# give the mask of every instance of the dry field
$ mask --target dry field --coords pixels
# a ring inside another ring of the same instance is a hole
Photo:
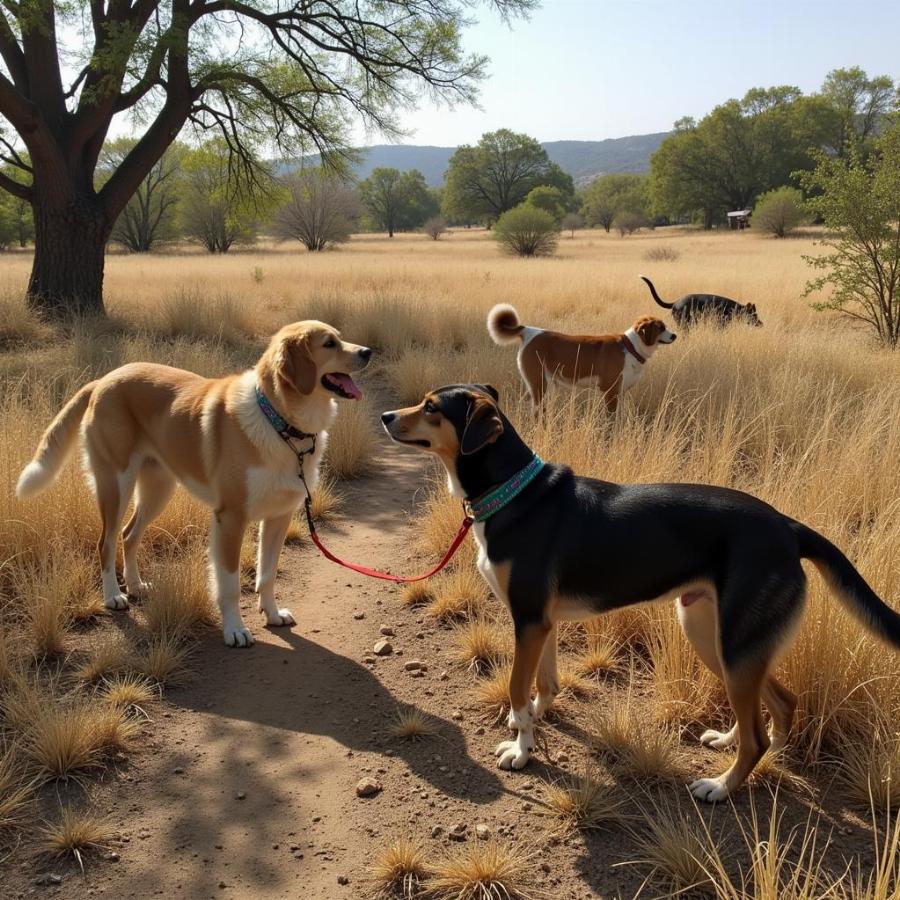
[[[92,801],[94,787],[137,753],[167,703],[167,686],[196,666],[197,646],[214,646],[216,610],[207,597],[203,558],[207,511],[180,493],[148,536],[153,596],[127,616],[105,616],[99,598],[94,504],[72,464],[52,491],[22,506],[12,497],[15,480],[47,422],[73,387],[124,362],[145,358],[215,375],[253,362],[267,335],[293,318],[321,317],[379,353],[366,400],[340,413],[319,512],[339,516],[353,492],[367,490],[366,472],[381,448],[374,425],[377,410],[418,400],[425,389],[466,379],[494,383],[511,419],[541,455],[605,479],[701,481],[746,489],[824,533],[845,551],[881,596],[897,607],[900,586],[900,355],[884,351],[846,320],[813,311],[800,295],[808,273],[800,255],[814,251],[811,237],[773,241],[754,234],[705,234],[665,229],[624,239],[591,231],[563,238],[554,260],[504,258],[483,231],[456,231],[446,238],[359,236],[338,251],[310,255],[280,245],[214,258],[188,250],[143,258],[111,255],[106,266],[109,320],[65,332],[30,322],[19,301],[31,261],[25,253],[0,256],[0,740],[0,866],[59,855],[90,868],[112,847],[109,826]],[[893,816],[900,803],[891,775],[900,771],[900,659],[859,630],[811,572],[808,611],[794,647],[781,663],[783,677],[800,698],[796,728],[784,758],[769,760],[732,809],[696,810],[682,785],[698,767],[725,769],[725,755],[696,750],[699,733],[730,718],[722,691],[685,644],[670,607],[631,609],[564,632],[562,712],[546,732],[548,761],[564,735],[582,749],[571,765],[537,771],[540,845],[563,856],[577,845],[599,858],[608,882],[539,876],[535,843],[493,840],[435,849],[398,825],[381,831],[358,896],[514,897],[619,895],[617,877],[649,898],[689,890],[721,898],[900,897],[900,834]],[[664,297],[707,290],[757,304],[764,328],[700,329],[659,351],[613,422],[593,396],[556,390],[539,420],[526,404],[511,350],[491,345],[484,328],[485,313],[497,301],[513,302],[527,323],[583,332],[622,331],[641,313],[667,314],[650,299],[637,274],[649,274]],[[450,571],[422,588],[390,591],[396,614],[431,624],[446,645],[459,696],[448,708],[470,703],[491,731],[468,741],[488,767],[511,649],[509,622],[475,574],[469,545]],[[458,526],[459,510],[430,469],[424,489],[415,493],[417,538],[423,558],[443,551]],[[401,713],[390,723],[399,738],[431,740],[429,721]],[[616,833],[613,852],[597,834]]]

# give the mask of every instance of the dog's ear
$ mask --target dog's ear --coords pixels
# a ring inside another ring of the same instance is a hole
[[[490,395],[495,401],[499,402],[499,393],[497,389],[492,385],[488,384],[475,384],[474,387]]]
[[[746,306],[747,311],[753,314],[756,314],[757,310],[755,304],[751,303]]]
[[[309,334],[288,337],[283,342],[280,353],[280,364],[277,372],[287,384],[299,393],[305,395],[310,395],[316,386],[317,367],[309,351]]]
[[[656,320],[648,317],[648,318],[641,320],[639,324],[635,327],[636,332],[646,346],[651,346],[656,342],[664,327],[660,320]]]
[[[460,454],[465,455],[471,455],[498,439],[504,430],[503,423],[495,403],[484,397],[473,397],[464,430],[460,439]]]

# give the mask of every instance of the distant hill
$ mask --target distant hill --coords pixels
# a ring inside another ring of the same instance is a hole
[[[560,141],[546,142],[542,145],[550,157],[579,184],[586,183],[603,174],[624,172],[643,173],[649,171],[651,155],[669,133],[663,132],[597,141]],[[377,145],[360,150],[361,161],[355,168],[355,175],[361,179],[368,177],[375,167],[392,167],[402,171],[415,168],[421,171],[430,187],[442,185],[449,160],[456,148],[397,144],[399,145]],[[314,166],[317,157],[309,157],[307,161]],[[290,163],[283,168],[294,168]]]

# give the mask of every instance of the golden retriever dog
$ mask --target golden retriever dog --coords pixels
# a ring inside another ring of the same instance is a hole
[[[315,486],[329,428],[337,410],[336,398],[357,399],[362,395],[350,374],[367,366],[372,350],[343,341],[335,328],[316,320],[285,325],[273,338],[253,370],[212,380],[184,370],[148,363],[127,364],[84,386],[69,400],[45,432],[33,458],[20,474],[16,496],[27,499],[47,488],[58,475],[82,431],[85,468],[95,490],[101,517],[101,536],[98,543],[105,607],[119,610],[128,606],[127,594],[139,597],[149,589],[138,573],[137,550],[145,529],[164,510],[177,482],[213,509],[209,550],[211,588],[221,612],[225,643],[231,647],[249,647],[255,639],[241,617],[239,561],[243,536],[249,523],[260,521],[256,590],[268,626],[294,625],[291,611],[276,606],[274,584],[279,556],[291,518],[305,496],[299,473],[299,451],[315,449],[302,456],[303,473],[311,491]],[[135,508],[123,531],[125,592],[121,592],[115,568],[118,531],[136,486]]]

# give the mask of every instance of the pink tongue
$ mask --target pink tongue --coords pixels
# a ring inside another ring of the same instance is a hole
[[[330,373],[327,377],[330,382],[337,385],[348,395],[353,399],[361,399],[362,393],[349,375],[342,373]]]

